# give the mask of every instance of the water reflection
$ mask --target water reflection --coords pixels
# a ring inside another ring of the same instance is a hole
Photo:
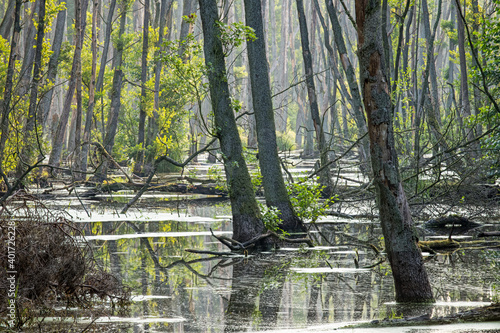
[[[426,264],[438,304],[430,306],[403,306],[393,303],[394,295],[392,277],[382,255],[376,252],[383,244],[378,224],[368,220],[349,221],[331,219],[310,229],[321,246],[311,251],[298,248],[284,248],[276,253],[244,258],[210,258],[184,253],[185,248],[215,251],[226,251],[220,243],[214,241],[207,231],[211,228],[220,232],[231,232],[231,222],[226,218],[215,218],[227,215],[229,211],[227,203],[207,206],[196,205],[181,212],[178,219],[116,218],[100,222],[97,216],[83,222],[86,235],[133,235],[128,237],[94,238],[92,242],[101,262],[132,288],[135,298],[130,310],[130,318],[121,318],[123,332],[237,332],[242,331],[299,328],[313,325],[422,315],[443,316],[462,311],[466,308],[488,303],[494,295],[494,285],[499,286],[500,256],[498,251],[485,249],[459,250],[450,254],[428,257]],[[164,209],[155,215],[165,214]]]

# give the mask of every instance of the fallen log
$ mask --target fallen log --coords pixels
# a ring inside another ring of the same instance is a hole
[[[446,250],[452,250],[456,249],[460,247],[460,243],[449,238],[442,240],[424,241],[420,241],[418,242],[418,246],[423,250],[429,251],[429,252],[433,253]]]
[[[478,234],[478,237],[491,237],[500,236],[500,231],[493,231],[491,232],[482,232]]]
[[[426,228],[435,229],[444,229],[453,227],[463,229],[471,229],[481,226],[479,224],[461,216],[450,215],[450,216],[441,217],[427,221],[423,226]]]
[[[219,195],[224,197],[227,196],[227,192],[219,188],[214,184],[201,185],[181,184],[149,184],[146,191],[173,192],[177,193],[194,194]],[[93,188],[82,193],[79,197],[88,198],[94,197],[97,195],[111,192],[115,192],[127,190],[138,191],[147,184],[137,183],[128,183],[110,183],[101,185],[97,185]]]

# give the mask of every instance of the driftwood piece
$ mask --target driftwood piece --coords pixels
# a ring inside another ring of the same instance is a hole
[[[482,232],[478,234],[478,237],[493,237],[500,236],[500,231],[493,231],[491,232]]]
[[[467,229],[472,229],[481,226],[481,225],[466,218],[461,216],[456,216],[453,215],[449,216],[441,217],[427,221],[423,226],[426,228],[435,229],[442,229],[454,227],[454,228]]]
[[[179,184],[151,184],[147,186],[147,191],[172,192],[178,193],[195,194],[214,195],[227,196],[227,192],[219,189],[214,185],[201,185]],[[79,196],[86,198],[93,197],[99,194],[113,192],[128,190],[138,191],[146,184],[132,183],[109,183],[101,186],[97,185],[96,187],[86,191]]]

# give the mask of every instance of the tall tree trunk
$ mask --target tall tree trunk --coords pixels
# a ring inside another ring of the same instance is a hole
[[[33,75],[30,90],[30,96],[28,114],[23,133],[24,138],[23,145],[19,158],[19,162],[16,169],[16,176],[21,177],[27,167],[31,164],[33,155],[36,148],[42,148],[38,145],[42,142],[38,141],[42,133],[33,133],[40,121],[40,113],[37,108],[38,90],[39,84],[41,77],[42,55],[45,24],[45,12],[46,0],[39,0],[38,19],[38,25],[36,39],[36,48],[33,66]]]
[[[7,8],[4,14],[4,17],[0,25],[0,36],[1,36],[6,40],[8,39],[14,20],[14,12],[16,0],[9,0]]]
[[[136,156],[136,163],[134,167],[134,173],[138,174],[142,174],[142,170],[144,162],[145,138],[146,109],[147,101],[147,90],[146,86],[147,80],[147,69],[148,63],[147,61],[149,45],[148,47],[149,39],[149,0],[144,0],[144,10],[143,33],[143,39],[141,63],[141,94],[139,118],[138,139],[139,150]]]
[[[327,50],[328,54],[326,62],[326,66],[330,67],[331,75],[327,74],[326,82],[328,91],[327,93],[331,116],[331,123],[329,128],[331,137],[333,140],[333,135],[335,131],[335,127],[338,123],[337,109],[335,106],[336,86],[335,82],[338,78],[342,86],[345,91],[345,94],[350,101],[352,99],[347,91],[345,86],[342,81],[340,81],[341,76],[338,72],[337,62],[336,61],[335,52],[330,42],[329,29],[327,25],[321,12],[321,9],[318,0],[314,0],[314,5],[324,33],[324,44]],[[332,85],[334,90],[332,95]],[[318,35],[320,33],[318,28]]]
[[[52,53],[48,65],[46,77],[46,81],[54,84],[56,79],[60,53],[64,35],[64,28],[66,23],[67,9],[62,9],[64,10],[59,11],[56,18],[55,32],[54,37],[52,43]],[[41,99],[39,109],[40,107],[41,113],[40,122],[45,130],[47,120],[51,106],[53,93],[55,88],[51,86],[50,90],[45,93]],[[59,0],[59,4],[61,4],[63,0]]]
[[[360,137],[366,134],[367,132],[366,122],[363,113],[363,106],[354,69],[348,56],[341,27],[338,19],[337,12],[333,5],[332,0],[326,0],[326,5],[330,18],[334,35],[335,42],[341,63],[346,75],[352,98],[352,106],[356,124],[358,129],[358,136]],[[369,142],[367,137],[363,138],[359,147],[360,162],[361,171],[365,174],[369,174]]]
[[[81,155],[81,161],[80,163],[82,174],[80,174],[80,179],[86,178],[83,173],[87,172],[88,154],[90,148],[91,134],[95,103],[96,81],[97,45],[98,36],[97,23],[97,17],[98,19],[100,5],[99,0],[94,0],[93,4],[92,25],[92,39],[91,43],[92,55],[91,76],[89,84],[89,100],[86,114]],[[109,46],[110,36],[106,36],[105,39],[99,76],[98,82],[100,82],[101,86],[98,90],[102,90],[104,71]],[[116,1],[117,0],[112,0],[109,10],[108,19],[106,27],[106,32],[111,32],[111,28],[112,18]]]
[[[114,146],[116,133],[118,125],[118,120],[121,108],[121,97],[123,73],[122,66],[124,46],[123,36],[125,31],[126,18],[127,10],[131,3],[127,0],[122,0],[121,4],[120,23],[118,34],[118,39],[114,54],[114,72],[110,100],[111,98],[110,109],[106,126],[106,134],[104,138],[103,146],[107,153],[111,155]],[[96,171],[95,178],[98,182],[106,179],[110,161],[107,157],[103,157],[103,161]]]
[[[61,158],[63,143],[65,135],[73,98],[77,83],[77,72],[81,63],[81,54],[83,41],[83,37],[85,30],[86,12],[88,0],[75,0],[75,25],[76,29],[75,48],[72,67],[67,91],[64,102],[63,110],[61,114],[55,135],[52,142],[52,150],[49,159],[49,164],[53,166],[59,166]],[[85,16],[81,14],[85,12]]]
[[[193,24],[190,23],[183,19],[181,25],[179,41],[179,46],[178,53],[181,57],[184,54],[185,50],[185,40],[188,35],[188,34],[192,33],[193,28]],[[184,18],[184,16],[188,16],[189,17],[192,13],[196,12],[196,8],[193,8],[194,2],[194,0],[183,0],[183,12],[182,14]]]
[[[301,38],[302,50],[305,72],[307,89],[310,107],[311,116],[316,136],[316,140],[320,154],[320,167],[324,167],[323,171],[319,173],[321,186],[324,186],[323,193],[327,196],[331,196],[333,189],[329,168],[327,167],[328,161],[328,147],[327,147],[318,107],[317,98],[315,89],[314,76],[312,65],[312,58],[309,46],[309,40],[307,24],[304,11],[303,0],[296,0],[299,22]]]
[[[24,51],[22,65],[19,74],[19,81],[17,85],[17,95],[22,96],[28,93],[30,85],[35,53],[35,47],[37,30],[32,19],[38,15],[39,5],[40,0],[36,0],[31,4],[31,8],[28,9],[29,1],[25,6],[25,23],[27,26],[24,31]]]
[[[248,26],[254,29],[257,40],[247,42],[248,58],[252,91],[252,99],[256,122],[257,136],[259,151],[259,163],[263,179],[264,191],[267,205],[275,207],[280,210],[280,216],[284,223],[280,228],[287,232],[304,232],[302,221],[296,215],[291,204],[282,175],[281,165],[277,149],[276,134],[269,76],[269,71],[266,60],[264,35],[260,0],[245,0],[245,21]]]
[[[460,16],[461,15],[457,15],[457,31],[459,52],[460,68],[460,102],[459,104],[461,115],[465,117],[471,117],[471,108],[470,103],[468,83],[467,62],[465,47],[465,32],[464,23]],[[472,140],[474,136],[472,130],[467,130],[467,139]],[[457,13],[460,9],[460,4],[459,0],[456,0],[456,7]]]
[[[447,151],[448,147],[446,141],[440,131],[441,121],[440,119],[436,72],[434,61],[434,42],[441,14],[441,9],[442,1],[438,1],[438,6],[435,24],[432,32],[430,27],[428,6],[427,5],[427,0],[422,0],[422,4],[423,24],[427,47],[427,57],[426,66],[423,74],[422,91],[418,108],[426,110],[427,120],[434,143],[435,146],[440,147]],[[431,89],[429,89],[429,77],[431,82]]]
[[[409,206],[402,186],[398,169],[398,163],[394,143],[394,135],[392,125],[392,108],[387,76],[387,66],[384,62],[380,25],[380,1],[361,0],[356,2],[356,20],[358,31],[358,45],[360,65],[360,80],[362,88],[369,129],[372,167],[382,229],[384,236],[386,252],[390,262],[395,284],[396,302],[428,302],[433,301],[432,291],[417,242]]]
[[[480,16],[478,0],[473,0],[472,3],[473,23],[472,24],[471,43],[475,45],[477,42],[477,37],[480,32],[479,28]],[[480,108],[484,102],[481,93],[479,89],[480,84],[479,79],[476,79],[474,86],[473,94],[474,98],[474,115],[477,116],[480,114]],[[479,59],[478,51],[477,48],[473,48],[472,52],[474,52],[476,56],[473,56],[473,67],[478,70],[478,65],[476,59]],[[480,121],[476,121],[476,126],[475,128],[476,132],[476,136],[482,135],[482,124]],[[480,149],[479,145],[477,145],[478,153]]]
[[[260,214],[253,190],[246,163],[242,154],[242,148],[234,115],[231,104],[222,44],[219,38],[220,34],[218,23],[217,0],[199,0],[204,39],[205,62],[209,67],[208,76],[212,106],[214,116],[216,132],[219,139],[223,155],[225,171],[229,190],[233,220],[233,239],[240,241],[250,240],[264,231],[264,226],[260,218]]]
[[[454,38],[449,38],[449,44],[448,65],[449,69],[448,74],[448,78],[447,82],[450,88],[449,90],[449,94],[447,99],[446,108],[447,115],[452,106],[455,99],[455,92],[453,87],[455,72],[455,64],[451,55],[451,51],[455,51],[456,47],[456,43]],[[456,21],[457,17],[454,3],[453,0],[450,4],[450,20],[452,28],[455,29],[456,27]]]
[[[190,59],[188,54],[184,54],[186,49],[187,38],[189,34],[192,34],[193,28],[193,24],[184,19],[184,17],[189,17],[193,13],[193,4],[193,0],[184,0],[183,3],[183,14],[182,12],[183,19],[181,24],[179,42],[178,55],[183,58],[183,61],[186,62]],[[196,117],[196,110],[193,111],[193,107],[189,108],[188,106],[187,110],[192,116],[189,120],[189,139],[190,145],[189,149],[190,155],[195,153],[198,149],[198,130],[199,124],[198,117]],[[194,156],[193,162],[198,162],[198,156]],[[202,105],[199,102],[198,105]],[[202,110],[197,110],[200,112]],[[196,11],[195,7],[194,11]]]
[[[282,0],[281,30],[280,54],[277,60],[279,64],[278,68],[278,72],[276,76],[279,80],[279,84],[280,90],[284,90],[288,85],[288,61],[287,57],[289,53],[287,40],[290,33],[288,21],[291,15],[291,0]],[[276,127],[279,132],[285,132],[286,130],[288,107],[288,94],[283,92],[280,97],[279,107],[277,111]]]
[[[432,107],[429,113],[430,120],[434,128],[438,130],[441,125],[441,120],[439,112],[440,106],[439,102],[438,87],[434,54],[434,42],[440,19],[442,9],[441,7],[442,1],[439,1],[437,7],[437,13],[433,30],[431,32],[427,0],[422,0],[422,17],[427,47],[427,63],[429,76],[431,85],[430,88],[431,105]],[[427,92],[423,92],[423,94],[427,94]]]
[[[21,33],[20,16],[22,1],[20,0],[16,0],[14,14],[14,19],[9,60],[4,90],[4,94],[3,98],[0,102],[1,121],[0,126],[1,133],[0,138],[0,175],[3,179],[6,185],[10,187],[7,177],[4,172],[5,148],[8,136],[9,136],[9,117],[11,109],[11,104],[13,89],[13,82],[15,71],[15,64],[18,57],[19,43],[20,31]]]
[[[153,117],[149,119],[146,141],[146,147],[152,145],[155,139],[158,129],[157,121],[158,117],[158,112],[160,105],[159,99],[160,87],[160,81],[162,69],[162,62],[159,56],[163,49],[164,37],[165,39],[164,33],[166,25],[169,21],[171,24],[171,13],[173,0],[161,0],[159,19],[159,29],[158,40],[156,45],[155,58],[158,59],[155,63],[154,70],[155,79],[154,86],[154,98]],[[155,157],[155,153],[152,153],[145,157],[145,164],[143,168],[143,172],[148,173],[152,167],[152,164]],[[171,27],[172,26],[168,26],[169,31]]]

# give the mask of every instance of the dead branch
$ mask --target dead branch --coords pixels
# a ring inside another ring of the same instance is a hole
[[[186,252],[198,254],[206,254],[218,256],[231,256],[238,255],[237,253],[231,252],[222,252],[210,251],[200,250],[188,249],[183,250]]]
[[[124,207],[121,212],[122,214],[126,213],[131,206],[138,200],[147,189],[153,178],[159,165],[162,161],[166,161],[176,166],[184,168],[188,163],[198,155],[203,152],[207,150],[218,138],[213,138],[205,147],[201,149],[194,153],[190,156],[182,163],[176,161],[165,155],[159,157],[155,160],[153,169],[150,173],[146,182],[143,186],[138,192]]]

